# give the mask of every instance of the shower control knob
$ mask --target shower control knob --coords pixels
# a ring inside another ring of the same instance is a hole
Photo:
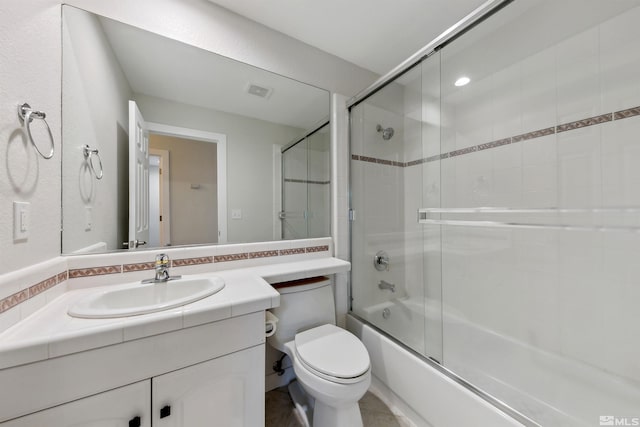
[[[378,251],[374,257],[374,259],[373,264],[376,269],[376,270],[381,271],[388,270],[390,261],[388,254],[384,251]]]

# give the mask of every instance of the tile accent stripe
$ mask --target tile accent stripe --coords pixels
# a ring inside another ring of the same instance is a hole
[[[561,124],[556,127],[556,132],[558,133],[581,128],[598,124],[604,123],[613,120],[613,113],[610,113],[601,115],[564,124]]]
[[[329,246],[327,245],[323,245],[321,246],[307,247],[306,250],[307,253],[324,252],[329,250]]]
[[[146,262],[144,263],[133,263],[121,265],[99,266],[67,270],[61,272],[0,300],[0,314],[53,287],[70,279],[113,274],[150,270],[155,267],[155,262]],[[238,261],[243,260],[323,252],[329,252],[329,245],[314,246],[288,249],[259,251],[244,253],[188,258],[170,260],[173,267],[178,267],[198,265],[213,263]]]
[[[306,252],[305,248],[298,248],[294,249],[288,249],[280,250],[279,253],[280,256],[292,255],[299,254],[303,254]]]
[[[153,262],[145,262],[147,263],[142,263],[124,264],[123,267],[123,272],[129,272],[140,271],[151,270],[155,268],[155,263]]]
[[[614,113],[614,120],[618,120],[635,116],[640,115],[640,106],[636,107],[635,107],[624,110],[618,111]]]
[[[69,270],[69,278],[76,278],[92,276],[104,275],[122,273],[122,265],[113,265],[111,266],[102,266],[86,268],[76,269]]]
[[[197,265],[212,263],[214,262],[213,256],[207,256],[205,257],[186,258],[180,259],[175,259],[171,260],[171,267],[179,267]]]
[[[222,262],[226,262],[244,260],[248,259],[248,254],[246,253],[237,253],[239,254],[234,254],[222,255],[214,256],[214,261],[215,263]]]
[[[250,252],[248,257],[252,259],[257,258],[263,258],[270,257],[279,256],[279,254],[277,250],[268,250],[270,251]]]
[[[46,279],[28,287],[7,297],[0,300],[0,314],[20,304],[61,283],[62,283],[68,279],[67,271],[63,271]]]
[[[404,163],[354,154],[351,155],[352,160],[363,161],[372,163],[402,167],[408,167],[458,156],[520,142],[550,135],[558,133],[570,131],[590,126],[597,125],[615,120],[620,120],[640,115],[640,106],[579,120],[541,129],[526,133],[494,141],[460,149]]]

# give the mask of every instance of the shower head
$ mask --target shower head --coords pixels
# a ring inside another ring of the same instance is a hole
[[[382,136],[384,140],[389,140],[393,137],[394,133],[394,129],[392,127],[384,128],[379,124],[376,127],[377,132],[382,133]]]

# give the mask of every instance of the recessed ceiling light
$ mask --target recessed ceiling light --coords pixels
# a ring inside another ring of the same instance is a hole
[[[455,81],[455,86],[460,87],[465,85],[469,83],[471,79],[465,76],[462,76]]]

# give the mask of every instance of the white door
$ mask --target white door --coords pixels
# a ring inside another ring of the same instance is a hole
[[[130,250],[147,243],[149,239],[149,138],[148,127],[135,101],[129,100],[129,230],[128,237]]]
[[[152,423],[154,427],[208,427],[213,426],[236,427],[249,427],[264,426],[264,413],[265,379],[264,372],[265,344],[258,346],[152,378]]]
[[[55,427],[127,427],[131,426],[146,427],[151,427],[149,408],[151,397],[149,379],[134,384],[85,398],[12,420],[5,423],[1,423],[3,427],[34,427],[38,426]]]

